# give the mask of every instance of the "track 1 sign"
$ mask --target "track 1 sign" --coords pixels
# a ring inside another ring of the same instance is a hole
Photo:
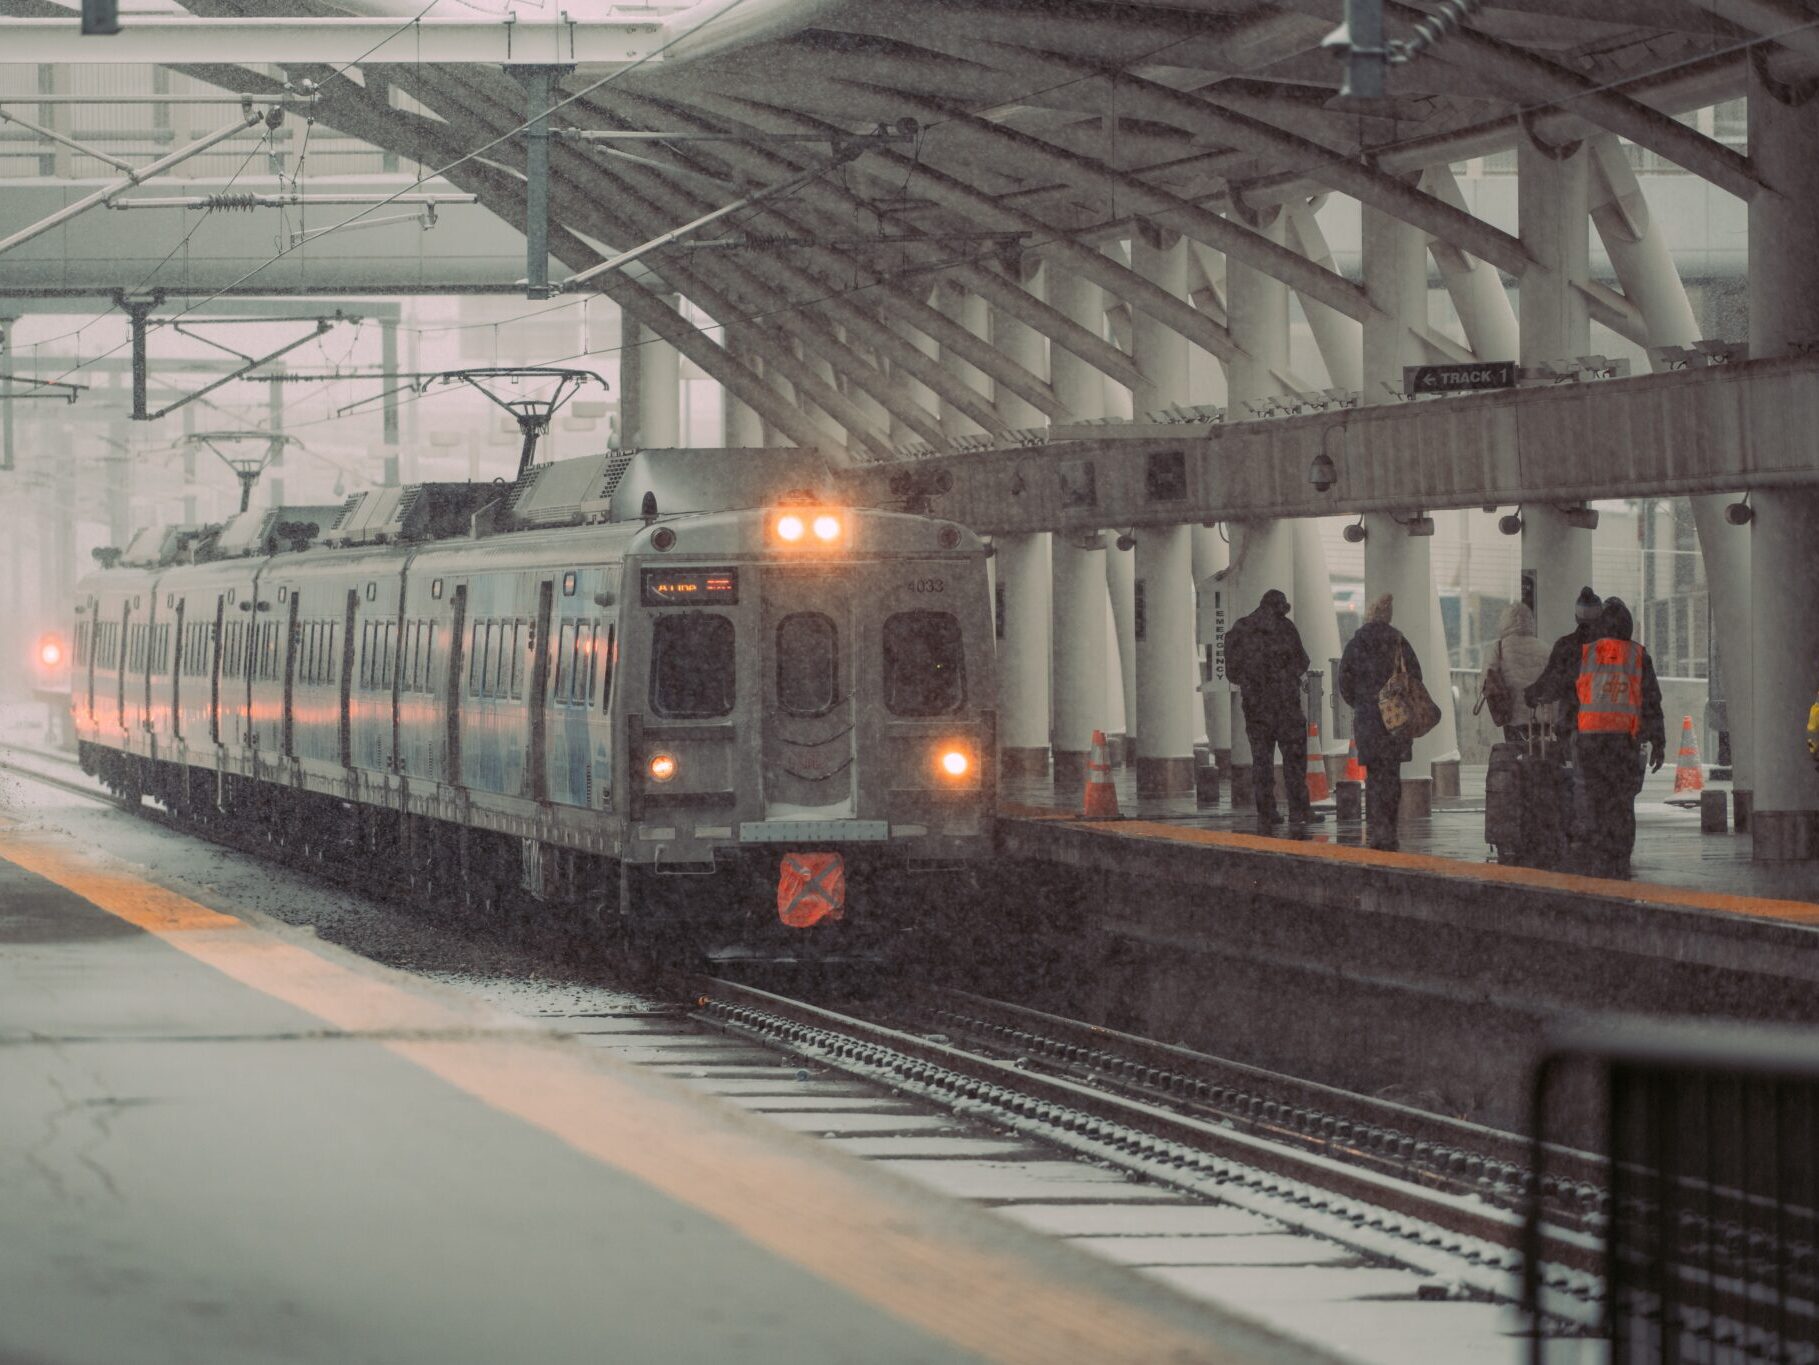
[[[1517,367],[1515,361],[1497,361],[1404,367],[1404,392],[1410,395],[1473,391],[1514,387],[1517,379]]]

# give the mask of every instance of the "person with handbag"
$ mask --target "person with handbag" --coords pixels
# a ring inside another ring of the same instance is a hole
[[[1398,821],[1402,786],[1400,766],[1412,757],[1412,741],[1438,723],[1439,711],[1422,684],[1420,662],[1405,636],[1391,624],[1394,597],[1387,593],[1369,602],[1364,623],[1346,646],[1339,668],[1338,688],[1341,699],[1354,709],[1353,732],[1359,759],[1366,769],[1367,840],[1371,848],[1395,852],[1399,841]]]
[[[1538,639],[1533,611],[1520,601],[1509,604],[1500,617],[1498,639],[1486,659],[1481,677],[1480,697],[1473,714],[1488,706],[1492,722],[1502,729],[1506,742],[1524,743],[1537,733],[1535,726],[1548,727],[1556,722],[1556,708],[1548,702],[1534,707],[1526,700],[1525,691],[1543,674],[1550,657],[1550,649]]]

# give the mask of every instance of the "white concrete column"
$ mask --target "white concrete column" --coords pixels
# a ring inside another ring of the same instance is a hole
[[[1288,289],[1278,280],[1228,255],[1226,262],[1228,324],[1239,350],[1227,364],[1229,412],[1239,421],[1248,416],[1244,403],[1279,392],[1289,364]],[[1255,610],[1262,593],[1270,587],[1293,592],[1293,533],[1285,523],[1247,522],[1231,524],[1231,620]],[[1249,805],[1251,752],[1244,730],[1241,693],[1231,693],[1231,760],[1234,806]],[[1246,225],[1279,244],[1286,237],[1282,211],[1271,208],[1265,215],[1248,217]]]
[[[646,326],[622,320],[622,327],[634,334],[635,343],[621,355],[621,444],[639,448],[672,448],[680,444],[681,380],[679,352]],[[678,302],[676,296],[667,296],[664,303],[673,308]],[[625,371],[629,364],[634,378],[628,381]],[[630,414],[624,409],[627,402],[633,403]]]
[[[1136,677],[1135,592],[1134,552],[1117,548],[1115,533],[1109,533],[1105,562],[1107,591],[1109,595],[1112,637],[1116,645],[1115,678],[1108,676],[1108,697],[1119,699],[1111,708],[1113,722],[1124,737],[1124,749],[1118,757],[1127,758],[1134,755],[1140,723]]]
[[[1322,673],[1322,699],[1319,713],[1308,718],[1319,727],[1319,751],[1323,754],[1334,749],[1336,693],[1337,689],[1331,661],[1340,655],[1339,629],[1333,602],[1330,573],[1318,522],[1312,519],[1297,519],[1292,525],[1293,587],[1288,589],[1293,609],[1292,615],[1310,659],[1310,668]],[[1336,747],[1343,752],[1343,742]]]
[[[1401,390],[1403,365],[1418,363],[1423,355],[1413,327],[1425,326],[1428,318],[1427,241],[1416,229],[1368,206],[1363,210],[1362,233],[1365,287],[1376,310],[1364,326],[1364,401],[1371,404],[1393,401],[1388,389]],[[1400,511],[1366,516],[1365,569],[1367,602],[1387,592],[1395,597],[1394,621],[1418,659],[1431,694],[1450,685],[1444,635],[1436,636],[1429,538],[1409,536],[1407,525],[1422,509],[1413,507]],[[1422,817],[1431,809],[1435,762],[1457,762],[1456,730],[1445,720],[1450,707],[1443,707],[1443,723],[1414,743],[1410,762],[1404,768],[1403,813]]]
[[[721,390],[725,439],[727,446],[735,449],[764,447],[765,443],[764,422],[755,411],[740,401],[723,386]],[[726,345],[733,358],[745,364],[755,372],[762,374],[761,362],[729,338]]]
[[[1148,525],[1136,529],[1132,620],[1136,723],[1135,743],[1137,788],[1140,796],[1175,796],[1193,791],[1193,747],[1197,723],[1197,694],[1194,689],[1192,535],[1189,527]],[[1188,400],[1189,347],[1186,338],[1140,309],[1132,317],[1132,356],[1143,377],[1132,397],[1136,416]],[[1137,274],[1183,300],[1188,297],[1188,250],[1182,238],[1139,222],[1132,237],[1132,266]]]
[[[1048,536],[1044,534],[994,535],[997,599],[1002,608],[1003,632],[998,641],[999,731],[1003,769],[1006,777],[1045,776],[1048,770],[1050,710],[1049,666],[1050,572]]]
[[[1056,793],[1076,797],[1081,793],[1092,733],[1106,726],[1109,637],[1107,628],[1103,542],[1097,534],[1057,533],[1051,537],[1052,590],[1053,772]]]
[[[989,305],[981,295],[943,282],[936,286],[934,304],[949,319],[982,339],[989,335]],[[942,370],[988,399],[992,398],[994,386],[990,378],[945,346],[936,346]],[[940,420],[943,430],[951,437],[971,434],[980,431],[979,424],[944,399],[940,404]]]
[[[1586,353],[1589,349],[1589,312],[1584,294],[1575,286],[1586,281],[1589,269],[1589,176],[1592,154],[1580,143],[1576,150],[1541,146],[1525,135],[1518,135],[1518,215],[1520,239],[1535,261],[1519,285],[1519,361],[1525,368]],[[1569,526],[1561,509],[1551,504],[1532,504],[1523,506],[1522,559],[1525,578],[1532,577],[1538,634],[1547,642],[1573,629],[1573,604],[1581,588],[1589,584],[1605,596],[1617,585],[1593,583],[1591,568],[1592,533]]]
[[[1328,373],[1330,387],[1346,391],[1362,390],[1362,326],[1357,320],[1303,294],[1300,298],[1301,307]],[[1287,242],[1304,256],[1328,269],[1338,269],[1312,204],[1299,202],[1287,208]]]
[[[1193,684],[1194,608],[1190,528],[1184,525],[1139,527],[1134,555],[1137,713],[1139,717],[1135,760],[1138,795],[1159,797],[1182,795],[1194,791],[1193,752],[1197,705]]]
[[[1003,607],[1003,633],[999,640],[1000,734],[1002,760],[1006,776],[1044,776],[1048,775],[1051,710],[1050,678],[1051,658],[1051,554],[1049,533],[994,537],[999,598]],[[1041,335],[1011,315],[994,309],[990,317],[992,343],[998,351],[1033,374],[1041,376],[1047,371],[1047,347]],[[996,408],[1014,429],[1047,425],[1043,414],[1007,388],[999,386]],[[1037,283],[1033,270],[1024,277],[1026,288]]]
[[[1197,633],[1196,643],[1201,662],[1198,671],[1206,740],[1218,767],[1229,766],[1231,746],[1231,689],[1223,667],[1223,632],[1233,618],[1229,609],[1232,583],[1228,570],[1231,560],[1229,543],[1218,527],[1194,527],[1192,547],[1193,571],[1196,588]],[[1211,650],[1210,665],[1206,660]]]
[[[1108,670],[1116,664],[1106,613],[1108,572],[1103,538],[1095,533],[1056,533],[1052,538],[1052,753],[1055,790],[1063,796],[1079,797],[1093,730],[1113,729],[1107,710]],[[1103,374],[1060,346],[1050,346],[1050,374],[1057,396],[1082,420],[1104,415],[1105,383]],[[1049,304],[1096,335],[1104,335],[1103,296],[1099,286],[1049,264],[1043,270],[1043,284]]]
[[[1081,421],[1105,416],[1105,375],[1067,349],[1057,345],[1049,348],[1051,382],[1057,395]],[[1105,331],[1103,292],[1097,284],[1050,264],[1044,267],[1042,280],[1048,303],[1076,324],[1103,338]]]
[[[1755,858],[1762,860],[1819,858],[1819,776],[1803,748],[1804,717],[1819,679],[1819,534],[1819,493],[1805,489],[1763,489],[1752,494],[1751,605],[1753,611],[1754,787],[1749,822]],[[1819,160],[1811,154],[1819,135],[1819,102],[1768,84],[1753,66],[1749,82],[1749,149],[1753,165],[1770,187],[1749,203],[1749,302],[1751,355],[1758,358],[1810,350],[1819,345]]]
[[[1519,332],[1516,315],[1497,268],[1478,258],[1470,256],[1448,242],[1430,238],[1429,249],[1461,323],[1467,344],[1479,359],[1489,361],[1515,359],[1519,353]],[[1442,164],[1429,167],[1423,174],[1420,187],[1443,202],[1464,211],[1467,207],[1449,165]]]

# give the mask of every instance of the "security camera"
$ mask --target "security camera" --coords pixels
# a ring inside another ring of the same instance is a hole
[[[1753,520],[1753,509],[1746,500],[1730,504],[1725,509],[1725,517],[1728,523],[1734,526],[1744,526],[1750,524]]]
[[[1499,518],[1497,525],[1499,532],[1505,535],[1512,536],[1521,534],[1524,524],[1519,512],[1505,515]]]
[[[1133,535],[1127,532],[1119,534],[1115,542],[1118,550],[1127,552],[1134,549],[1136,541]]]
[[[1349,524],[1343,528],[1342,534],[1343,538],[1347,543],[1356,544],[1364,542],[1367,537],[1367,531],[1362,521],[1355,523]]]
[[[1580,506],[1564,510],[1563,516],[1567,525],[1575,529],[1596,530],[1599,524],[1599,512],[1591,508]]]
[[[1310,466],[1307,477],[1317,493],[1325,493],[1333,487],[1337,480],[1336,466],[1329,456],[1323,453],[1316,456]]]
[[[1411,518],[1404,523],[1408,535],[1415,537],[1431,537],[1435,534],[1436,526],[1434,519],[1430,516],[1423,514]]]

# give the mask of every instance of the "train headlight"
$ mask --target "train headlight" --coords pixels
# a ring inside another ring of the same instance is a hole
[[[842,529],[840,520],[837,516],[823,512],[815,517],[813,523],[813,531],[816,538],[825,543],[832,543],[839,539]]]
[[[45,635],[39,640],[36,652],[37,662],[45,668],[55,668],[64,661],[64,648],[61,640],[53,635]]]
[[[673,778],[678,769],[678,763],[673,755],[659,752],[650,758],[647,767],[649,774],[654,781],[665,782]]]
[[[776,523],[776,533],[779,539],[787,543],[796,543],[802,540],[807,530],[802,517],[790,512],[779,517]]]
[[[945,775],[954,778],[964,777],[969,771],[971,766],[971,758],[964,749],[957,747],[950,747],[941,752],[938,762],[941,770]]]

